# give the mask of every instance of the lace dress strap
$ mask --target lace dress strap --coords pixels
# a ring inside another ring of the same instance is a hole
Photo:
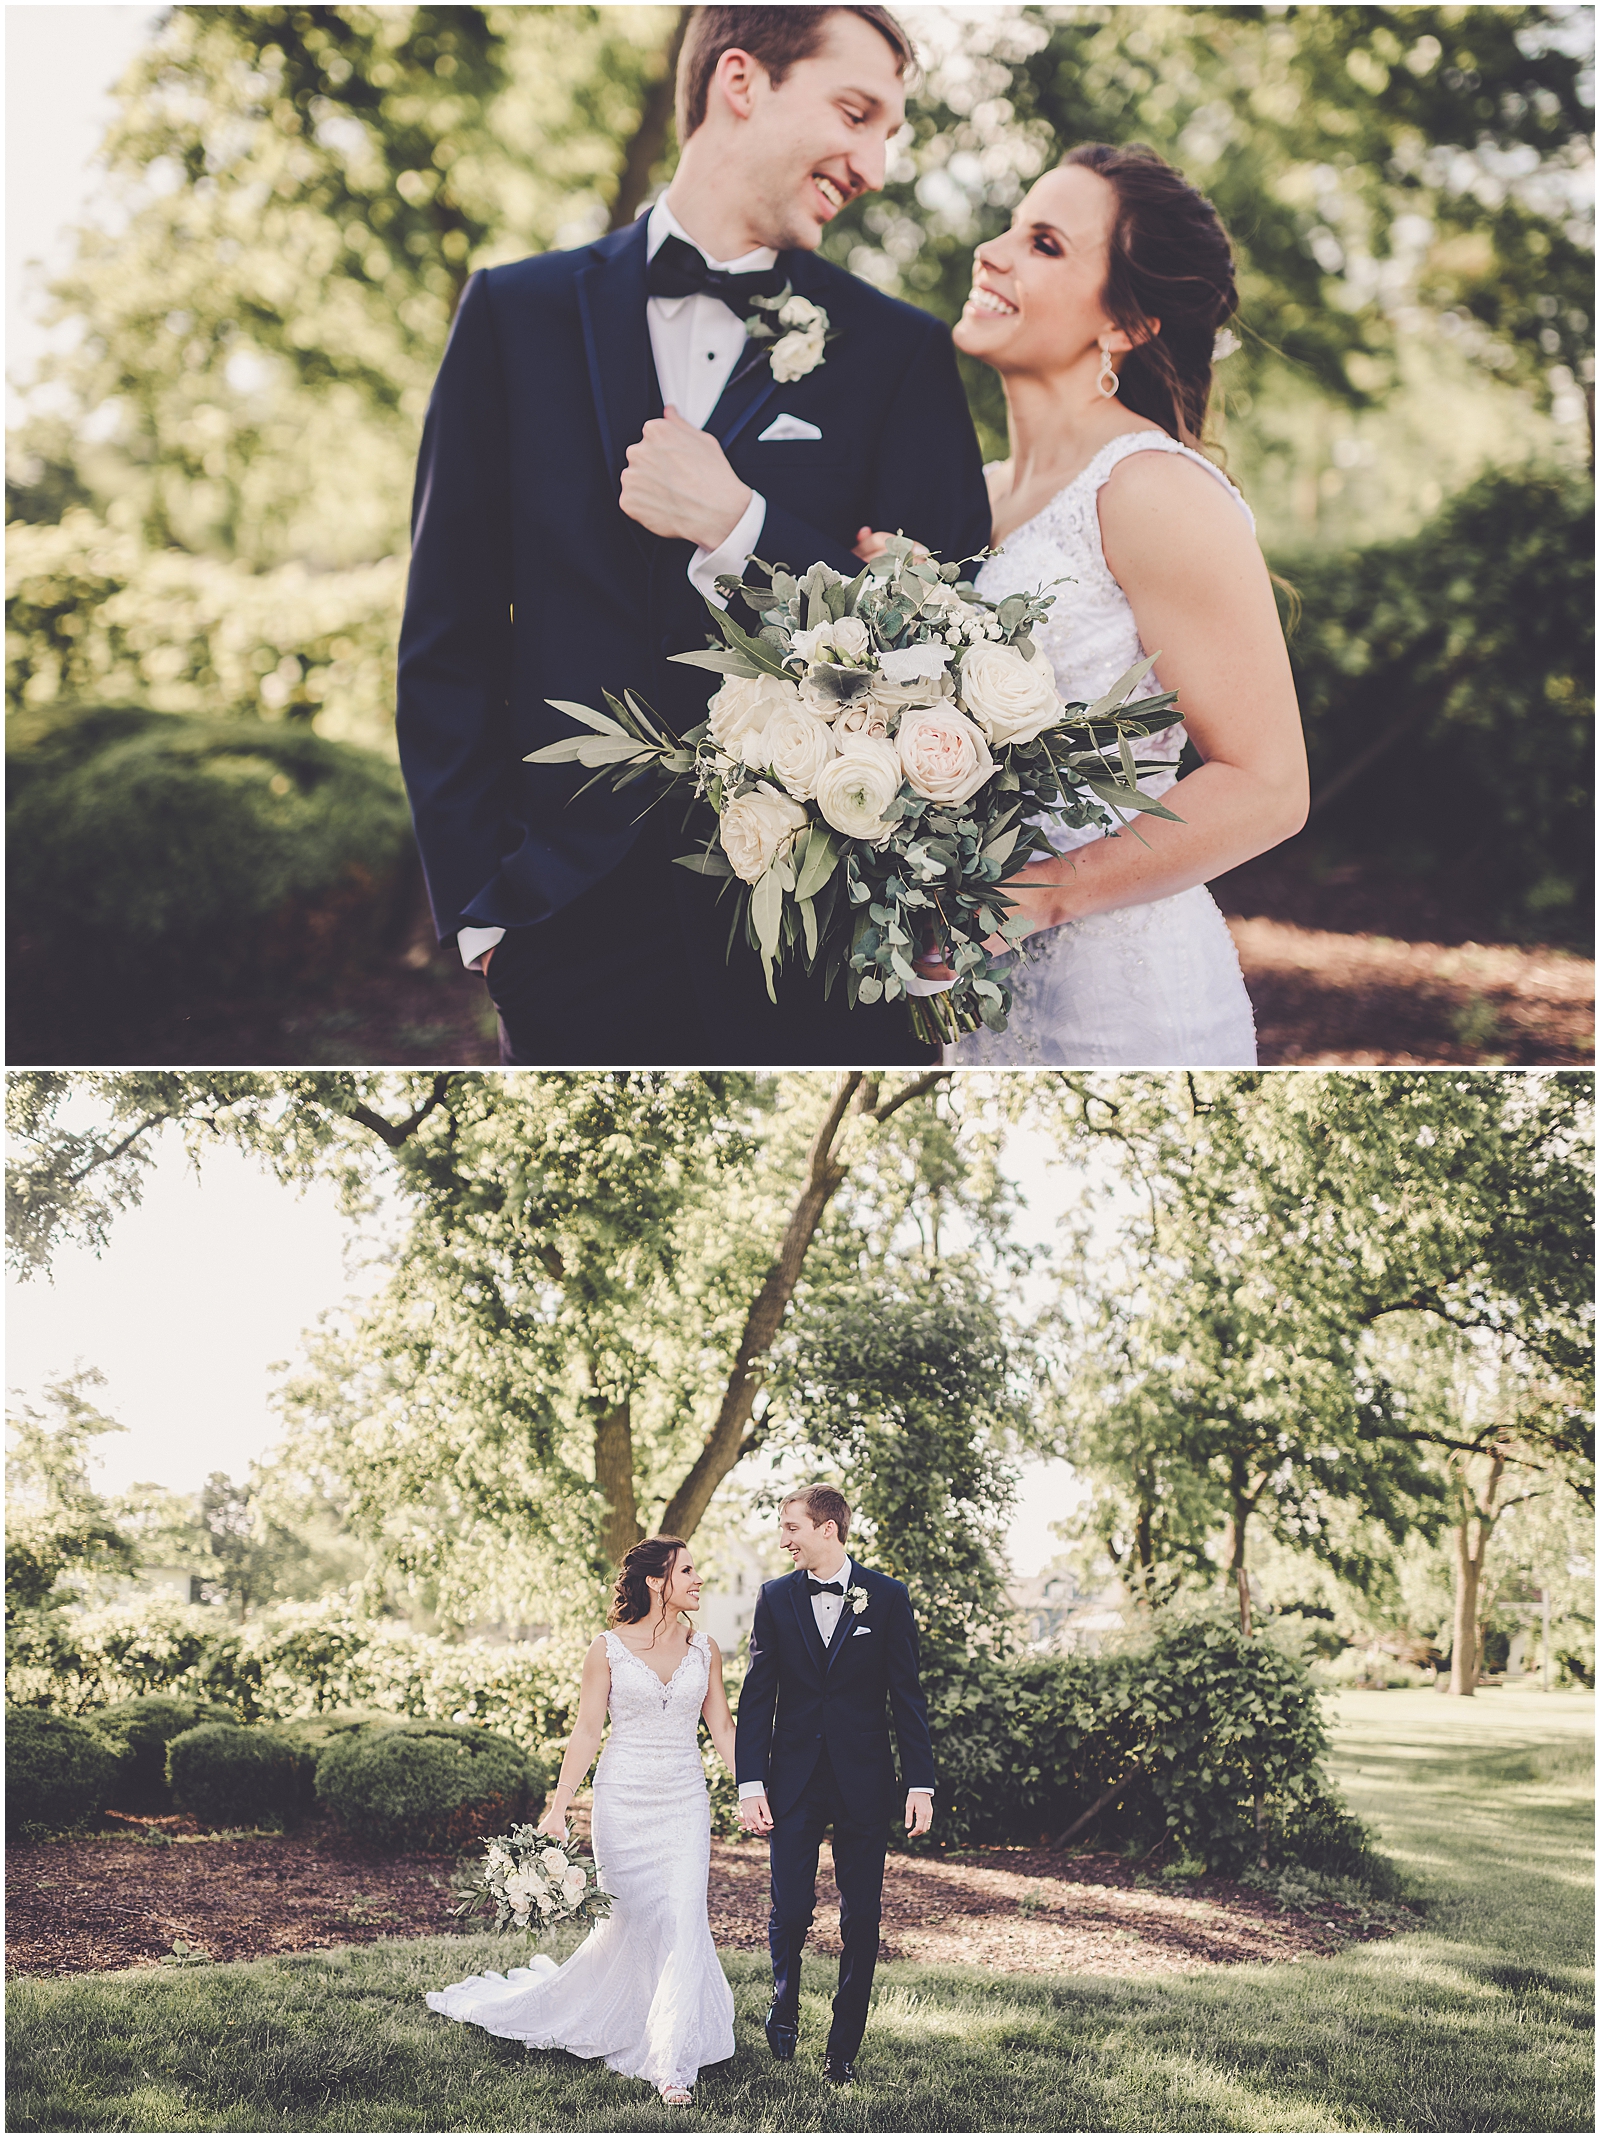
[[[1108,480],[1115,467],[1132,454],[1143,451],[1156,451],[1177,454],[1202,468],[1225,488],[1244,514],[1253,532],[1256,524],[1252,509],[1224,472],[1207,457],[1161,431],[1142,431],[1120,434],[1101,449],[1087,465],[1079,479],[1095,493]]]

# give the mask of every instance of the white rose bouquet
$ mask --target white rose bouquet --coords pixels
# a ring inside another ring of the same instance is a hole
[[[920,1037],[945,1042],[984,1026],[1003,1031],[1011,999],[1005,965],[984,947],[997,934],[1013,945],[1025,932],[1003,885],[1026,861],[1054,856],[1047,824],[1121,830],[1143,812],[1172,819],[1174,812],[1141,791],[1134,741],[1171,725],[1172,692],[1131,699],[1155,658],[1138,663],[1094,705],[1062,703],[1052,668],[1029,634],[1055,600],[1047,590],[986,602],[959,573],[898,536],[851,581],[820,562],[801,575],[751,559],[760,581],[719,580],[719,592],[742,596],[761,618],[755,634],[712,605],[723,643],[672,657],[723,676],[703,724],[678,739],[630,692],[606,698],[610,713],[550,700],[588,730],[531,753],[528,762],[582,762],[621,787],[652,772],[709,800],[717,821],[701,852],[680,857],[683,865],[727,880],[774,998],[774,975],[791,955],[824,974],[828,992],[842,977],[850,1003],[905,999]],[[912,967],[922,948],[937,942],[956,977],[945,992],[929,992]]]
[[[555,1841],[530,1824],[518,1824],[507,1834],[487,1840],[485,1860],[465,1901],[453,1913],[466,1916],[493,1907],[496,1929],[534,1930],[537,1935],[567,1921],[593,1922],[611,1913],[612,1896],[600,1889],[593,1859],[579,1853],[576,1843]]]

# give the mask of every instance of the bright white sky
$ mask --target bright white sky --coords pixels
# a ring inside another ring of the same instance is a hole
[[[227,1149],[208,1153],[197,1176],[176,1136],[168,1136],[139,1207],[116,1218],[104,1256],[73,1249],[58,1255],[52,1281],[7,1282],[7,1384],[16,1399],[39,1406],[45,1387],[81,1365],[99,1368],[107,1381],[96,1402],[127,1431],[105,1439],[98,1482],[110,1492],[144,1480],[193,1491],[217,1468],[240,1480],[282,1432],[271,1402],[275,1365],[301,1356],[301,1339],[322,1313],[379,1276],[345,1264],[352,1231],[326,1185],[299,1192],[282,1187],[252,1160]],[[1049,1531],[1073,1503],[1072,1473],[1064,1463],[1029,1464],[1009,1542],[1014,1572],[1038,1572],[1061,1548]],[[1070,1192],[1071,1177],[1045,1137],[1012,1133],[1006,1168],[1022,1185],[1029,1204],[1018,1229],[1028,1242],[1048,1242]]]

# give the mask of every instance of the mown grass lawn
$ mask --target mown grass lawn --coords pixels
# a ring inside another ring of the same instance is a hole
[[[694,2110],[669,2112],[643,2087],[561,2054],[529,2053],[427,2013],[424,1988],[519,1956],[491,1937],[402,1941],[233,1965],[12,1982],[8,1996],[10,2131],[808,2131],[1199,2130],[1579,2131],[1593,2128],[1592,1705],[1584,1695],[1490,1691],[1469,1704],[1404,1692],[1344,1695],[1333,1707],[1340,1777],[1427,1905],[1418,1930],[1327,1959],[1182,1977],[998,1976],[971,1969],[884,1966],[856,2089],[840,2096],[819,2080],[831,1965],[813,1967],[800,2058],[775,2067],[760,2035],[767,1973],[754,1955],[726,1955],[738,2011],[736,2059],[705,2074]]]

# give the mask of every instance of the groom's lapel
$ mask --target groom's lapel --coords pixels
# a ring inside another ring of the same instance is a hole
[[[589,261],[577,272],[576,283],[589,374],[607,467],[619,484],[628,447],[639,439],[646,419],[659,411],[646,308],[647,222],[641,217],[622,231],[608,235],[590,248]]]
[[[806,1584],[806,1576],[803,1570],[797,1570],[790,1582],[790,1593],[801,1632],[813,1660],[819,1669],[825,1668],[827,1658]]]
[[[778,390],[778,383],[772,376],[769,359],[772,341],[748,341],[704,427],[721,442],[725,452]],[[778,263],[797,294],[810,295],[815,276],[810,254],[793,250],[780,253]]]

